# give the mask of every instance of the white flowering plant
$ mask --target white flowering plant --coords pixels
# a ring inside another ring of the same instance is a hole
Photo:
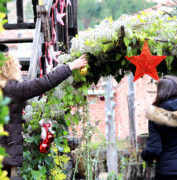
[[[97,83],[100,76],[106,76],[112,74],[116,79],[119,82],[124,75],[125,72],[129,70],[133,72],[135,71],[135,67],[130,62],[125,59],[125,56],[139,55],[141,51],[142,46],[146,40],[148,40],[148,44],[152,54],[155,55],[166,55],[168,56],[165,61],[160,64],[157,69],[160,76],[162,74],[170,73],[174,74],[176,66],[172,66],[175,64],[177,56],[177,18],[173,14],[157,11],[151,12],[142,12],[138,14],[130,16],[125,14],[121,16],[118,20],[111,22],[104,22],[97,26],[93,29],[89,29],[80,33],[72,39],[71,44],[70,55],[67,55],[67,58],[71,61],[77,57],[81,55],[86,53],[88,55],[87,57],[90,67],[89,72],[86,78],[88,82],[93,82]],[[66,55],[62,55],[59,59],[63,59]]]

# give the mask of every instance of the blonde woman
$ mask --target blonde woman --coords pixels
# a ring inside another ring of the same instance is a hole
[[[25,106],[25,101],[36,96],[38,96],[50,90],[55,87],[68,77],[69,77],[74,69],[78,69],[82,68],[86,66],[87,62],[84,55],[72,62],[68,65],[63,65],[57,68],[53,71],[47,74],[40,78],[37,78],[31,81],[26,81],[20,82],[21,76],[21,67],[17,59],[11,58],[13,57],[8,56],[8,59],[0,69],[0,87],[2,90],[4,96],[10,97],[11,101],[9,105],[10,111],[10,120],[8,124],[4,128],[10,135],[6,137],[0,137],[0,145],[6,148],[6,152],[10,155],[5,158],[3,162],[4,167],[9,173],[12,167],[22,167],[23,163],[23,138],[21,133],[22,129],[22,111]]]

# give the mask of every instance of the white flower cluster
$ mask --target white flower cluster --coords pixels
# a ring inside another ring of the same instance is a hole
[[[72,61],[72,57],[68,54],[63,54],[59,55],[57,59],[58,63],[58,66],[64,63],[66,63],[70,61],[71,59]]]
[[[51,106],[51,118],[54,119],[58,120],[59,119],[63,116],[64,116],[64,109],[63,111],[60,107],[64,104],[62,103],[58,104],[56,104]]]
[[[33,118],[34,113],[38,111],[40,110],[38,109],[42,109],[43,112],[45,109],[45,102],[46,102],[45,98],[40,98],[42,99],[38,100],[38,97],[37,97],[30,99],[28,102],[28,104],[25,108],[25,114],[23,116],[24,120],[27,122],[31,121]],[[36,106],[34,107],[33,108],[32,103],[36,103]]]
[[[33,109],[32,105],[27,105],[25,108],[25,115],[24,113],[23,117],[26,122],[30,122],[33,118]]]
[[[149,32],[153,31],[151,28],[152,24],[156,24],[160,28],[156,28],[156,32],[152,33],[154,35],[150,36],[155,39],[166,40],[170,41],[170,42],[176,38],[177,20],[175,19],[170,19],[170,17],[168,14],[164,14],[160,12],[155,11],[151,13],[144,13],[143,11],[141,15],[123,15],[117,20],[111,23],[102,23],[94,28],[95,29],[90,29],[86,31],[80,32],[77,37],[73,38],[72,41],[71,53],[76,53],[80,52],[82,54],[89,52],[92,53],[97,52],[101,52],[102,50],[100,46],[100,42],[108,41],[112,41],[116,39],[115,38],[116,33],[118,33],[117,36],[118,39],[121,35],[121,26],[124,26],[125,31],[125,35],[127,38],[138,37],[138,35],[142,36],[145,32],[150,31]]]

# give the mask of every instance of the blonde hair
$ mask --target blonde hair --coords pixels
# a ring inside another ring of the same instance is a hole
[[[0,67],[0,88],[6,87],[5,86],[8,80],[20,80],[21,78],[20,64],[19,64],[18,60],[9,55],[7,55],[7,59],[3,65],[4,66]]]

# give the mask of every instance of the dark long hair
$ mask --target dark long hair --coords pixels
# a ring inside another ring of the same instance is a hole
[[[173,80],[169,79],[163,79],[163,78],[158,82],[157,89],[157,93],[156,98],[153,104],[154,105],[158,106],[160,104],[165,101],[166,101],[170,98],[176,97],[177,99],[177,85]]]

